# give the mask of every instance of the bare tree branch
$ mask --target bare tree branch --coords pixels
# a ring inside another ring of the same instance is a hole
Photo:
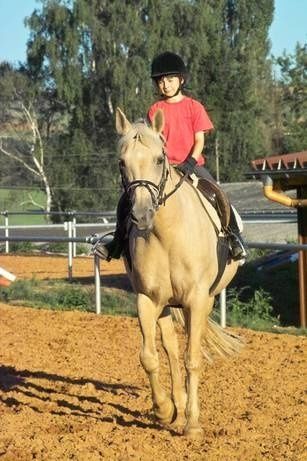
[[[27,204],[31,204],[38,207],[39,208],[43,210],[45,209],[44,205],[40,204],[34,200],[31,193],[28,194],[28,196],[29,198],[30,199],[20,203],[21,206]]]
[[[44,147],[40,131],[38,127],[37,118],[34,110],[32,109],[31,104],[27,107],[21,99],[19,102],[22,113],[32,133],[32,141],[29,147],[29,152],[35,168],[34,168],[20,156],[8,150],[3,144],[3,140],[8,138],[6,137],[0,137],[0,152],[19,163],[25,168],[37,177],[39,177],[44,184],[46,195],[46,211],[50,211],[51,208],[52,196],[48,178],[45,171],[44,164]],[[36,203],[37,206],[41,207],[42,206]],[[33,198],[31,202],[34,203]],[[16,94],[18,98],[21,98]]]
[[[3,146],[3,142],[2,144],[3,139],[5,139],[4,137],[0,137],[0,151],[7,156],[12,159],[18,162],[23,165],[26,169],[32,173],[37,176],[40,176],[39,172],[37,171],[33,168],[21,158],[11,152],[7,151]]]

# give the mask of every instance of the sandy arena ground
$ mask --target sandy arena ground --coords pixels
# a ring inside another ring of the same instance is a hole
[[[306,398],[307,338],[242,330],[238,333],[245,339],[246,345],[241,355],[228,361],[217,360],[212,366],[204,362],[200,388],[201,422],[204,429],[203,441],[196,442],[188,440],[170,428],[165,428],[154,422],[148,380],[139,362],[140,333],[136,319],[72,312],[56,312],[0,305],[0,461],[47,461],[154,460],[257,461],[265,460],[302,461],[307,459],[306,442]],[[0,265],[20,277],[50,278],[67,276],[67,259],[51,257],[15,257],[1,255]],[[92,258],[78,258],[74,263],[74,277],[90,277],[93,273]],[[121,274],[123,270],[121,262],[102,266],[102,274]],[[169,386],[165,356],[161,351],[161,379]],[[185,339],[180,335],[181,350]]]

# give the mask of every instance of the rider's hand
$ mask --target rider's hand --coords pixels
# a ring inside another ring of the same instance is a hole
[[[183,162],[176,167],[183,173],[188,175],[192,175],[194,172],[196,164],[197,166],[197,161],[192,157],[190,156]]]

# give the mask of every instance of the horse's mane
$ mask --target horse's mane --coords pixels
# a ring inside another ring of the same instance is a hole
[[[147,147],[151,147],[152,143],[160,144],[159,146],[163,145],[163,141],[158,133],[155,132],[151,127],[147,125],[145,121],[138,121],[132,124],[131,128],[128,133],[121,137],[119,144],[120,150],[124,146],[128,147],[133,143],[139,142]]]

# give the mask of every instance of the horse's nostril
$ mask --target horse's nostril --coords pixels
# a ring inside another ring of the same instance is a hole
[[[135,224],[140,230],[151,229],[154,217],[155,211],[153,207],[140,208],[134,207],[133,207],[130,214],[131,222]]]
[[[131,211],[131,215],[130,213],[131,221],[134,223],[138,223],[138,219],[135,215],[132,209]]]

